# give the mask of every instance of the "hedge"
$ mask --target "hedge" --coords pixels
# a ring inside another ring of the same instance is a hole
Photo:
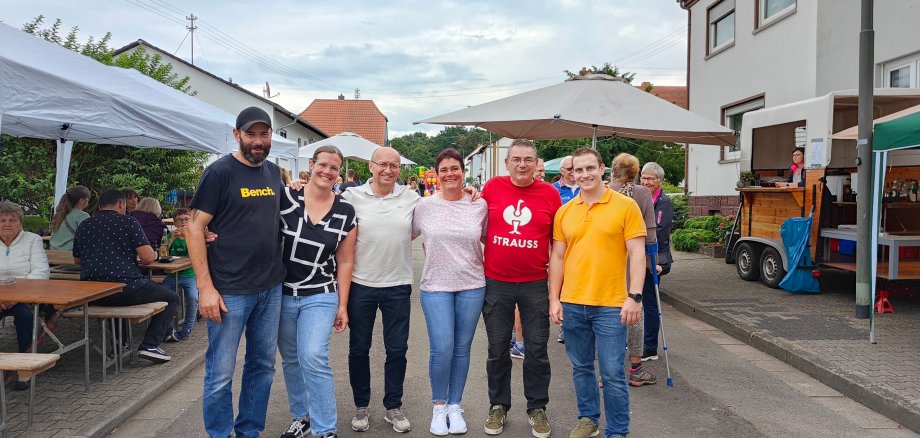
[[[685,228],[676,230],[672,233],[671,240],[674,249],[681,251],[692,252],[698,251],[701,243],[712,243],[718,241],[718,233],[709,230],[694,228]],[[688,223],[691,221],[688,219]]]

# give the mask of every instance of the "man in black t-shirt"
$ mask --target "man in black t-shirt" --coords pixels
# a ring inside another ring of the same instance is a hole
[[[138,258],[142,264],[152,263],[157,257],[137,220],[126,215],[126,198],[123,192],[118,190],[106,190],[99,195],[99,211],[79,225],[74,236],[73,255],[76,263],[81,264],[80,279],[84,281],[104,281],[125,283],[124,291],[90,303],[99,306],[129,306],[163,301],[167,303],[165,310],[153,316],[138,350],[139,357],[158,363],[170,361],[171,357],[159,346],[172,327],[172,320],[177,309],[178,297],[175,292],[151,281],[140,272]]]
[[[203,399],[204,425],[209,436],[225,438],[233,433],[238,437],[256,437],[264,430],[267,405],[273,377],[281,303],[281,284],[285,276],[281,255],[279,199],[283,189],[279,168],[266,160],[271,148],[271,119],[264,110],[249,106],[238,115],[233,133],[239,145],[239,150],[218,160],[206,169],[191,204],[192,221],[188,231],[187,243],[199,290],[199,311],[208,322],[208,341]],[[243,370],[238,416],[234,422],[231,385],[239,343],[244,329],[247,337],[247,352]],[[205,235],[206,226],[220,237],[206,247]]]

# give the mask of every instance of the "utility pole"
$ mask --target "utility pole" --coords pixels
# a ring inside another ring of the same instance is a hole
[[[858,82],[858,132],[857,149],[858,157],[856,161],[858,175],[857,192],[860,201],[857,205],[857,246],[855,314],[858,319],[867,319],[872,316],[871,289],[872,278],[877,274],[871,271],[872,238],[871,233],[871,223],[873,204],[872,200],[873,168],[872,140],[873,124],[874,63],[873,0],[861,0],[861,30],[859,35]]]
[[[191,64],[194,65],[194,32],[197,28],[195,21],[199,18],[192,14],[186,17],[190,24],[187,27],[190,33],[191,43]]]

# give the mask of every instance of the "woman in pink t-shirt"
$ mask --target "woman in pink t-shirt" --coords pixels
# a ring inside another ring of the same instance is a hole
[[[465,174],[462,157],[456,149],[448,148],[439,153],[436,162],[436,170],[441,189],[435,195],[423,199],[416,207],[413,220],[413,237],[424,236],[425,262],[422,275],[420,300],[426,320],[430,345],[429,373],[432,390],[433,412],[430,433],[440,436],[463,433],[467,430],[460,405],[469,367],[471,345],[482,308],[485,291],[482,242],[486,223],[487,206],[483,198],[472,201],[470,196],[462,192]]]

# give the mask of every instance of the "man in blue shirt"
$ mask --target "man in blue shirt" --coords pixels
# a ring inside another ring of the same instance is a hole
[[[138,350],[139,357],[158,363],[170,361],[171,357],[159,346],[172,327],[172,320],[177,309],[178,297],[174,291],[155,283],[140,273],[138,262],[145,264],[153,262],[157,257],[137,220],[126,214],[126,197],[122,191],[109,189],[101,193],[99,199],[99,211],[79,225],[74,238],[73,255],[75,262],[81,265],[80,279],[84,281],[103,281],[125,283],[124,291],[90,303],[99,306],[128,306],[158,302],[168,302],[164,311],[153,316]]]
[[[560,165],[560,179],[552,184],[560,194],[563,205],[578,195],[579,189],[575,181],[572,164],[572,156],[567,156],[562,161]]]

